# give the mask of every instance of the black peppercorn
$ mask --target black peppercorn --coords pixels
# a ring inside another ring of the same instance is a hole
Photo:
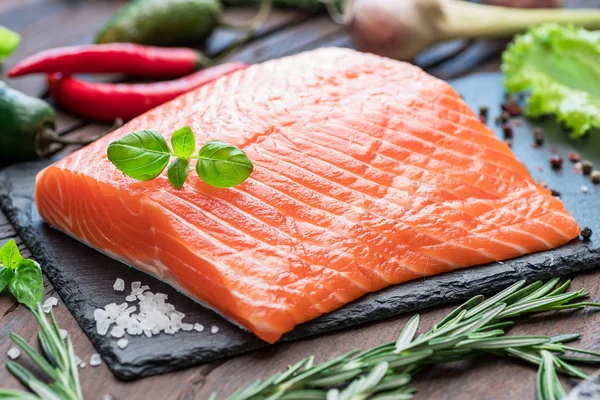
[[[593,233],[593,231],[588,227],[584,227],[581,231],[581,233],[580,234],[584,241],[589,241]]]
[[[586,160],[582,162],[582,172],[586,175],[588,175],[592,172],[593,168],[593,163],[590,161]]]
[[[544,136],[543,131],[541,128],[537,127],[533,129],[533,131],[535,144],[539,146],[543,145],[544,140]]]
[[[505,138],[509,139],[513,137],[513,130],[511,126],[507,123],[504,123],[502,127],[504,135]]]

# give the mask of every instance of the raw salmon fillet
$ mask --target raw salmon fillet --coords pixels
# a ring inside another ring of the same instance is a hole
[[[338,308],[366,293],[408,280],[562,246],[579,235],[579,227],[558,198],[536,183],[510,150],[473,113],[450,86],[412,65],[350,50],[328,48],[267,62],[233,73],[139,117],[117,131],[45,169],[37,176],[36,199],[40,214],[47,223],[102,252],[162,279],[269,342],[274,342],[297,325]],[[153,128],[169,139],[172,132],[188,124],[197,135],[197,147],[210,140],[221,139],[242,148],[254,163],[254,172],[246,182],[232,189],[217,189],[204,184],[194,173],[180,192],[170,186],[165,173],[153,181],[141,182],[128,178],[109,162],[106,154],[109,143],[133,131]]]

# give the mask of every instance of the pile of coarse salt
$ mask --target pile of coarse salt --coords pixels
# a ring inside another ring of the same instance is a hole
[[[153,293],[148,286],[137,281],[131,283],[131,293],[125,298],[126,302],[119,304],[111,303],[100,309],[94,311],[97,333],[103,336],[107,334],[115,338],[122,338],[126,333],[130,335],[144,335],[148,337],[161,333],[174,334],[180,331],[194,331],[203,332],[205,327],[200,324],[191,324],[183,322],[185,314],[176,310],[174,305],[167,302],[168,296],[162,293]],[[113,286],[115,291],[124,291],[124,281],[119,278]],[[117,346],[124,349],[129,342],[125,339],[121,339]],[[210,331],[214,334],[219,330],[217,326],[212,326]],[[139,309],[134,305],[128,305],[132,302],[136,302]]]

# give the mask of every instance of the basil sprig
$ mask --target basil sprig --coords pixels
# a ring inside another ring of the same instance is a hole
[[[7,287],[13,295],[20,303],[24,304],[33,309],[42,300],[44,291],[42,273],[39,264],[32,260],[23,258],[14,240],[9,240],[5,245],[0,248],[0,293]]]
[[[194,155],[196,148],[195,137],[190,127],[185,126],[172,134],[171,142],[173,150],[171,151],[164,137],[154,130],[145,130],[133,132],[111,143],[107,151],[108,159],[121,171],[126,175],[134,179],[144,181],[151,180],[159,176],[168,165],[167,176],[172,186],[178,190],[182,188],[188,178],[191,158],[197,160],[195,169],[200,179],[212,186],[219,188],[234,187],[244,182],[253,172],[253,164],[244,152],[231,144],[218,140],[209,141]],[[169,164],[171,158],[175,159]]]

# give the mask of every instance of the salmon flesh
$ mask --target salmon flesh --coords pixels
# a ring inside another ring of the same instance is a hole
[[[297,325],[334,310],[367,293],[413,279],[555,248],[577,237],[581,229],[559,199],[535,181],[505,143],[484,126],[447,82],[434,78],[413,65],[350,50],[329,48],[308,52],[251,66],[186,94],[139,117],[109,135],[46,168],[37,176],[36,197],[38,211],[47,223],[107,255],[161,279],[268,342],[274,342]],[[169,185],[166,172],[154,180],[142,182],[127,177],[107,160],[107,145],[134,130],[155,129],[169,141],[172,132],[188,124],[196,134],[197,148],[209,140],[224,140],[244,150],[255,165],[250,179],[235,188],[219,189],[206,185],[193,173],[181,191]]]

